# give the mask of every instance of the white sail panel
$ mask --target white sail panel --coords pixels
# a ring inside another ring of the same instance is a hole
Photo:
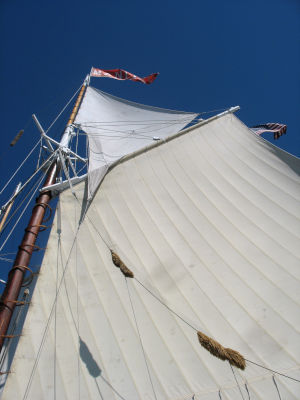
[[[280,150],[257,136],[232,115],[227,115],[119,164],[107,174],[88,211],[75,240],[81,204],[68,190],[61,195],[61,242],[56,232],[57,217],[54,222],[43,264],[24,328],[2,399],[93,399],[138,400],[142,399],[173,400],[239,400],[243,397],[258,400],[280,398],[290,400],[299,399],[300,383],[247,362],[246,371],[241,371],[214,357],[200,346],[195,329],[240,352],[246,359],[299,380],[300,374],[300,276],[299,269],[300,247],[300,211],[298,205],[300,194],[300,163],[298,159]],[[113,249],[134,273],[135,279],[125,278],[112,262],[109,248]],[[82,199],[84,189],[82,183],[75,188],[78,199]]]
[[[142,105],[118,98],[91,87],[88,87],[82,104],[75,120],[75,123],[80,125],[81,129],[88,134],[89,142],[89,198],[92,197],[109,166],[124,156],[142,148],[150,144],[155,140],[162,140],[170,135],[179,131],[193,120],[198,115],[193,113],[180,112]]]

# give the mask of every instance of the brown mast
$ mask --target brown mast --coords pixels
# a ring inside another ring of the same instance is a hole
[[[42,224],[46,209],[49,208],[48,204],[51,199],[51,191],[47,191],[41,193],[37,199],[32,211],[32,214],[28,224],[13,265],[8,275],[8,280],[0,301],[0,351],[1,351],[13,313],[15,307],[18,303],[18,299],[24,275],[29,268],[29,265],[32,253],[35,247],[35,243]],[[44,188],[55,183],[60,167],[56,159],[51,165],[48,171],[43,187]],[[87,86],[87,81],[85,81],[78,95],[76,102],[69,119],[66,128],[70,126],[74,121]]]

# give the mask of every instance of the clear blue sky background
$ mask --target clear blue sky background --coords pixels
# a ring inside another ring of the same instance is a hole
[[[159,71],[160,75],[154,83],[148,86],[132,82],[121,82],[110,79],[93,79],[92,85],[121,97],[151,105],[188,111],[200,112],[240,105],[242,110],[237,114],[247,125],[269,122],[280,122],[288,124],[288,134],[276,141],[276,145],[295,155],[300,156],[300,21],[300,0],[240,0],[136,1],[68,0],[34,1],[0,0],[1,71],[1,147],[0,151],[1,187],[40,136],[31,122],[19,143],[13,148],[9,148],[9,143],[19,130],[25,127],[31,119],[31,114],[36,113],[43,126],[47,127],[81,83],[91,66],[107,69],[122,68],[141,76]],[[16,181],[0,198],[1,206],[15,186]],[[62,121],[51,135],[60,135],[64,125]],[[13,246],[22,237],[22,230],[13,236]],[[0,263],[0,276],[4,276],[8,264]],[[19,179],[23,179],[32,171],[26,170]],[[265,136],[272,141],[273,136]]]

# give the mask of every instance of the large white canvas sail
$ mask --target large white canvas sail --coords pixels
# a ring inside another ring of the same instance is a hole
[[[89,145],[88,195],[90,199],[92,197],[108,169],[110,165],[124,156],[144,147],[150,144],[155,140],[162,140],[180,130],[191,122],[198,115],[193,113],[180,112],[142,105],[122,99],[113,96],[91,87],[88,87],[82,104],[74,123],[78,124],[84,132],[88,133]]]
[[[76,187],[77,200],[69,190],[60,195],[61,219],[56,216],[38,281],[20,341],[2,399],[50,399],[181,400],[300,399],[300,310],[299,269],[300,247],[299,182],[300,164],[298,159],[278,149],[257,136],[230,113],[206,124],[193,128],[187,133],[119,164],[107,174],[79,229],[78,224],[84,188],[82,184]],[[214,357],[199,345],[196,332],[197,328],[223,345],[238,350],[247,359],[269,369],[265,369],[248,361],[244,372]],[[125,278],[112,262],[110,249],[114,250],[134,273],[135,278]],[[276,374],[272,370],[278,371],[299,381]]]

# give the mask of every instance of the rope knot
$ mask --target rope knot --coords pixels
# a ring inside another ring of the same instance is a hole
[[[132,271],[127,267],[116,253],[112,250],[111,251],[112,261],[116,267],[120,268],[120,269],[124,276],[130,278],[134,278],[134,275]]]
[[[230,364],[235,366],[240,369],[245,370],[246,364],[244,357],[240,353],[233,349],[224,347],[219,343],[213,339],[207,336],[203,332],[198,331],[197,333],[200,344],[213,355],[218,358],[224,361],[228,360]]]

